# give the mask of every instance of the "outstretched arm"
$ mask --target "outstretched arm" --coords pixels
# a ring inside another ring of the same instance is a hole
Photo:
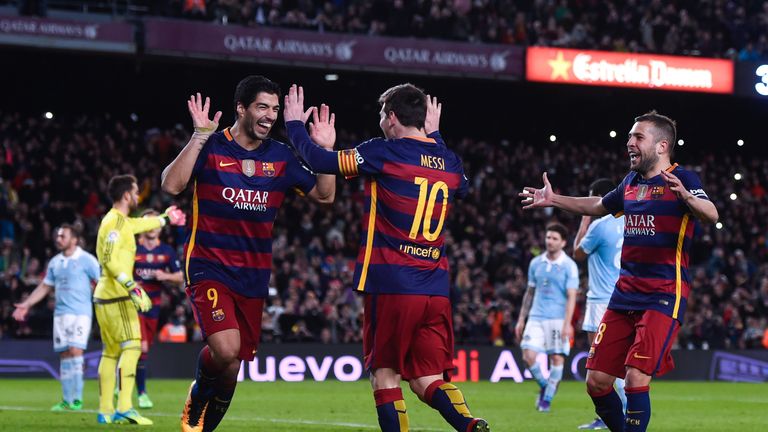
[[[573,197],[557,194],[555,194],[545,172],[543,176],[544,187],[539,189],[531,187],[525,187],[523,192],[519,193],[520,197],[524,198],[522,202],[526,210],[530,209],[550,207],[556,207],[577,214],[595,216],[602,216],[608,213],[607,209],[603,206],[601,197]]]
[[[193,94],[187,102],[194,128],[194,132],[188,143],[171,163],[163,170],[161,178],[161,184],[164,191],[174,195],[181,193],[186,187],[191,177],[195,164],[209,137],[216,131],[222,114],[219,110],[214,116],[213,120],[209,120],[210,98],[206,97],[203,105],[201,94],[197,93],[196,98]]]
[[[23,302],[14,304],[15,308],[12,314],[13,318],[18,321],[25,321],[30,308],[45,298],[52,291],[53,287],[43,282],[41,282],[30,294]]]

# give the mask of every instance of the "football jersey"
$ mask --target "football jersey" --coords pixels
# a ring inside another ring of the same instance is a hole
[[[156,279],[155,274],[159,269],[169,273],[174,273],[181,270],[177,255],[173,247],[167,244],[162,243],[152,249],[148,249],[142,242],[138,242],[134,268],[134,278],[143,288],[151,299],[153,306],[151,310],[143,315],[153,318],[159,318],[159,306],[164,283]]]
[[[204,280],[214,280],[220,282],[241,295],[252,298],[267,297],[272,260],[272,226],[286,193],[307,194],[315,187],[316,181],[314,174],[298,160],[291,148],[280,142],[267,138],[254,150],[246,150],[235,141],[229,129],[211,135],[200,154],[193,169],[193,203],[191,229],[186,242],[184,253],[185,272],[188,285]]]
[[[360,175],[365,177],[365,212],[363,216],[361,241],[353,282],[356,290],[367,293],[412,294],[449,296],[449,274],[448,261],[445,255],[444,224],[455,198],[466,195],[468,187],[461,160],[456,154],[447,148],[438,133],[425,137],[405,137],[397,139],[376,138],[365,142],[352,149],[338,152],[325,151],[312,143],[302,122],[294,121],[286,124],[292,142],[315,172],[343,175],[349,177]]]
[[[588,275],[589,285],[587,295],[589,301],[599,303],[608,303],[610,299],[619,276],[623,241],[624,216],[617,218],[612,215],[607,215],[592,222],[589,227],[579,246],[588,256]]]
[[[656,310],[682,322],[690,289],[689,256],[696,222],[688,206],[676,196],[659,174],[647,180],[638,173],[630,172],[616,189],[604,196],[601,203],[611,213],[624,215],[625,222],[620,274],[608,308],[623,310]],[[708,199],[698,176],[693,172],[684,169],[676,164],[667,170],[678,177],[686,189],[697,198]]]
[[[549,260],[544,252],[531,260],[528,271],[528,286],[535,288],[533,300],[529,315],[530,320],[538,321],[554,319],[565,319],[568,290],[578,290],[579,284],[578,265],[562,251],[556,260]]]
[[[92,282],[98,281],[100,274],[100,269],[97,259],[89,253],[77,247],[74,253],[68,257],[61,253],[53,257],[48,264],[43,282],[45,284],[54,287],[55,301],[54,315],[72,314],[92,316]]]

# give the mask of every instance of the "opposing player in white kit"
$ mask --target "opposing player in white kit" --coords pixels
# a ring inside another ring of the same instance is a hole
[[[593,342],[599,325],[606,310],[620,272],[621,254],[624,237],[624,216],[616,217],[609,214],[593,222],[591,216],[583,216],[581,223],[574,242],[574,259],[581,261],[588,259],[589,288],[587,294],[586,308],[582,328],[588,335],[590,346]],[[589,196],[601,197],[615,189],[615,185],[609,179],[601,178],[591,184],[589,190]],[[583,430],[595,430],[608,429],[599,417],[592,422],[578,427]],[[626,396],[624,390],[624,379],[617,378],[615,384],[622,402],[626,407]]]
[[[574,312],[579,284],[578,268],[576,264],[563,250],[567,241],[567,229],[559,223],[551,223],[546,228],[546,252],[532,259],[528,271],[528,287],[525,293],[515,332],[518,341],[522,337],[523,358],[540,387],[540,392],[536,407],[539,412],[549,412],[551,403],[563,374],[563,366],[565,358],[570,352],[570,342],[574,333],[571,322]],[[550,373],[548,379],[544,378],[543,373],[536,359],[538,353],[547,353],[550,363]]]
[[[14,305],[13,319],[24,322],[31,307],[47,297],[53,289],[55,293],[55,305],[53,330],[54,350],[60,354],[60,377],[63,393],[63,400],[52,407],[53,411],[82,410],[83,375],[84,371],[83,352],[87,347],[92,321],[92,284],[98,280],[100,273],[100,267],[95,257],[78,247],[79,235],[73,227],[66,224],[57,229],[55,241],[59,253],[50,260],[44,279],[25,300]]]

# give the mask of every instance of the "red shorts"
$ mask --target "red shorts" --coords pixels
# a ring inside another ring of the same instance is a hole
[[[448,298],[439,296],[383,294],[370,294],[365,297],[364,332],[364,357],[366,368],[370,371],[380,368],[390,368],[395,370],[406,380],[433,375],[443,374],[446,381],[450,380],[450,373],[453,369],[453,337],[451,305]]]
[[[142,314],[139,314],[140,325],[141,331],[141,341],[147,343],[147,348],[151,347],[157,334],[158,320],[157,318],[149,318]]]
[[[604,315],[589,353],[586,368],[596,370],[621,378],[626,375],[625,367],[633,367],[650,376],[661,376],[675,367],[670,351],[680,327],[679,322],[669,316],[655,310],[637,311],[616,311],[608,309]]]
[[[246,361],[250,361],[254,358],[260,340],[262,316],[264,299],[245,297],[231,290],[225,285],[219,282],[207,280],[188,286],[186,292],[191,301],[196,320],[203,332],[204,337],[229,329],[238,329],[240,334],[240,351],[239,358]]]

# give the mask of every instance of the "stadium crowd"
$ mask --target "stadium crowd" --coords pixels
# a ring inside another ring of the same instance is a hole
[[[530,0],[524,1],[502,0],[164,0],[132,3],[135,11],[145,11],[149,14],[256,27],[264,26],[292,28],[312,31],[442,39],[460,41],[541,46],[552,46],[615,51],[643,52],[753,60],[768,59],[768,1],[762,0],[676,0],[672,1],[650,0]],[[46,0],[25,0],[19,2],[20,12],[27,14],[46,14]],[[69,8],[78,2],[66,2]]]
[[[12,304],[24,298],[40,282],[47,261],[55,254],[52,232],[61,222],[73,223],[83,231],[84,247],[92,252],[100,219],[110,206],[105,184],[114,174],[133,172],[141,182],[142,207],[165,208],[173,199],[159,190],[160,171],[187,141],[190,132],[183,127],[143,130],[132,120],[106,115],[53,120],[6,112],[0,115],[0,238],[0,338],[50,337],[53,301],[40,303],[22,325],[11,320]],[[538,182],[542,171],[547,170],[554,186],[567,194],[587,194],[587,187],[597,176],[619,181],[629,166],[620,138],[584,144],[516,142],[513,138],[494,143],[462,137],[448,142],[463,158],[471,185],[469,197],[457,204],[447,224],[446,251],[451,264],[456,343],[514,345],[513,332],[525,287],[528,261],[543,250],[544,225],[555,218],[569,226],[571,242],[580,219],[559,211],[523,212],[516,194],[525,183]],[[762,221],[768,219],[768,160],[750,157],[746,148],[734,155],[717,149],[702,155],[687,145],[682,160],[698,172],[721,214],[722,228],[704,227],[691,255],[693,283],[686,319],[678,343],[681,348],[761,348],[768,325],[768,233]],[[274,228],[273,290],[265,308],[263,339],[276,342],[315,341],[326,343],[360,343],[362,302],[351,286],[359,239],[359,220],[364,211],[361,180],[339,180],[335,204],[325,209],[299,197],[289,198],[277,218]],[[201,338],[181,287],[168,287],[164,295],[160,326],[186,327],[189,341]],[[184,240],[184,229],[166,229],[162,237],[180,250]],[[339,130],[339,145],[347,147],[359,141],[355,134]],[[189,192],[175,199],[175,203],[189,210]],[[584,299],[582,291],[575,320],[580,319]],[[582,348],[587,341],[581,332],[576,343]],[[586,267],[582,271],[582,289],[586,288]]]

